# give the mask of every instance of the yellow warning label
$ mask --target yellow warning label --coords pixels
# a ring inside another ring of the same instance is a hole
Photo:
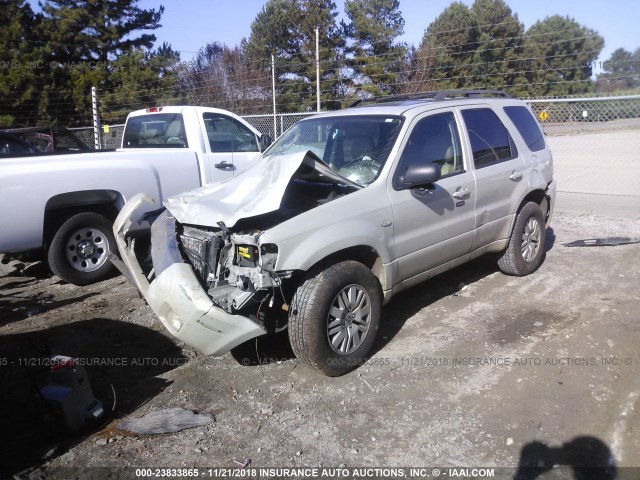
[[[109,125],[103,125],[103,132],[105,133],[109,133],[110,130]]]
[[[538,114],[538,118],[542,121],[546,121],[547,120],[549,116],[547,112],[543,110]]]

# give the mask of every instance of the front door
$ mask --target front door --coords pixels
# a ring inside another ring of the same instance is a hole
[[[424,115],[416,119],[403,148],[396,172],[389,186],[389,190],[393,211],[393,224],[399,280],[403,281],[469,252],[473,241],[475,221],[474,206],[476,193],[474,176],[465,165],[456,116],[452,110],[447,112]],[[433,184],[424,188],[404,189],[401,178],[410,164],[423,164],[427,162],[434,162],[441,166],[442,178]]]
[[[205,112],[203,118],[208,140],[208,152],[206,156],[212,182],[223,181],[231,177],[237,172],[245,169],[256,157],[260,151],[257,136],[250,130],[235,119],[219,113]]]

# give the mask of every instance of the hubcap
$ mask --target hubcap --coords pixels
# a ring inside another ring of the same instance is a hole
[[[541,228],[538,219],[534,217],[530,217],[526,223],[522,237],[521,250],[522,256],[525,261],[530,262],[535,258],[540,247]]]
[[[327,320],[327,333],[330,345],[333,351],[341,355],[347,355],[357,350],[364,340],[369,330],[371,318],[371,301],[365,289],[359,285],[352,284],[342,289],[333,300]]]
[[[69,238],[66,245],[66,252],[67,258],[71,266],[76,270],[82,272],[91,272],[100,268],[107,260],[107,253],[109,249],[108,240],[102,232],[94,228],[82,228],[72,233]]]

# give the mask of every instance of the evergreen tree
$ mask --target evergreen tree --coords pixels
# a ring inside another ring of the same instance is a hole
[[[470,10],[476,23],[474,39],[475,43],[468,46],[468,50],[473,50],[473,54],[467,75],[464,84],[475,88],[493,88],[509,90],[513,94],[518,95],[522,94],[526,78],[521,72],[519,61],[522,57],[524,40],[524,27],[517,16],[503,0],[475,0]]]
[[[397,38],[403,34],[405,23],[400,11],[398,0],[345,0],[345,12],[350,21],[346,30],[348,37],[352,39],[354,43],[346,50],[354,55],[350,63],[356,76],[355,83],[360,96],[378,96],[395,93],[399,91],[398,81],[404,68],[404,62],[407,49],[405,44],[397,42]]]
[[[49,67],[49,96],[55,95],[55,102],[50,99],[47,111],[52,121],[64,122],[69,125],[85,125],[91,123],[91,86],[97,86],[105,100],[100,99],[101,111],[106,120],[121,119],[127,111],[157,103],[159,99],[149,100],[149,93],[164,88],[176,80],[170,67],[179,59],[178,54],[165,45],[154,52],[150,51],[156,39],[155,35],[143,31],[158,29],[164,8],[144,10],[138,7],[138,0],[47,0],[42,7],[44,16],[41,29],[46,40],[47,60]],[[145,86],[135,86],[141,83]]]
[[[163,43],[159,48],[150,51],[139,48],[133,49],[119,56],[111,65],[108,78],[109,89],[99,90],[100,113],[103,123],[123,123],[129,113],[133,110],[155,105],[185,104],[186,96],[180,93],[178,86],[175,65],[179,60],[179,54],[171,49],[167,43]]]
[[[37,117],[42,114],[41,101],[41,96],[44,86],[40,79],[40,73],[46,66],[42,59],[42,53],[37,36],[37,25],[41,20],[41,16],[35,14],[28,3],[24,0],[0,0],[0,51],[2,55],[0,62],[0,126],[24,125],[35,122]]]
[[[453,2],[429,25],[418,48],[413,55],[409,77],[409,82],[404,91],[409,92],[462,88],[469,85],[469,67],[473,62],[477,33],[475,16],[467,6],[460,2]]]
[[[640,48],[637,48],[634,52],[630,52],[623,48],[618,48],[613,52],[608,60],[603,63],[603,67],[604,73],[598,76],[598,90],[606,92],[621,90],[631,89],[640,87]]]
[[[595,31],[579,24],[572,18],[556,15],[537,22],[528,29],[526,36],[524,61],[526,65],[528,83],[527,90],[531,96],[562,96],[592,92],[596,89],[591,78],[595,61],[598,57],[604,45],[604,39]]]
[[[64,63],[69,61],[84,62],[95,61],[106,62],[114,60],[121,55],[140,48],[151,49],[156,39],[155,35],[148,33],[137,33],[146,30],[154,30],[160,27],[160,19],[164,11],[164,6],[160,6],[158,10],[153,9],[145,10],[137,6],[138,0],[46,0],[42,7],[45,17],[50,40],[53,46],[54,58]]]
[[[257,69],[261,69],[265,73],[269,72],[271,55],[276,56],[276,70],[278,97],[277,102],[279,111],[300,111],[315,110],[316,99],[315,28],[319,27],[321,74],[321,92],[323,108],[331,109],[339,107],[339,102],[335,98],[340,86],[340,77],[339,62],[344,44],[341,28],[336,23],[337,12],[335,3],[331,0],[269,0],[253,21],[249,38],[242,41],[242,48]]]

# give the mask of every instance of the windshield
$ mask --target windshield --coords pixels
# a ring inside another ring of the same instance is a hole
[[[402,123],[402,118],[395,116],[372,116],[349,116],[314,118],[302,121],[292,127],[276,141],[266,153],[267,156],[289,154],[305,151],[311,151],[334,171],[343,177],[365,187],[376,179],[395,142]]]

